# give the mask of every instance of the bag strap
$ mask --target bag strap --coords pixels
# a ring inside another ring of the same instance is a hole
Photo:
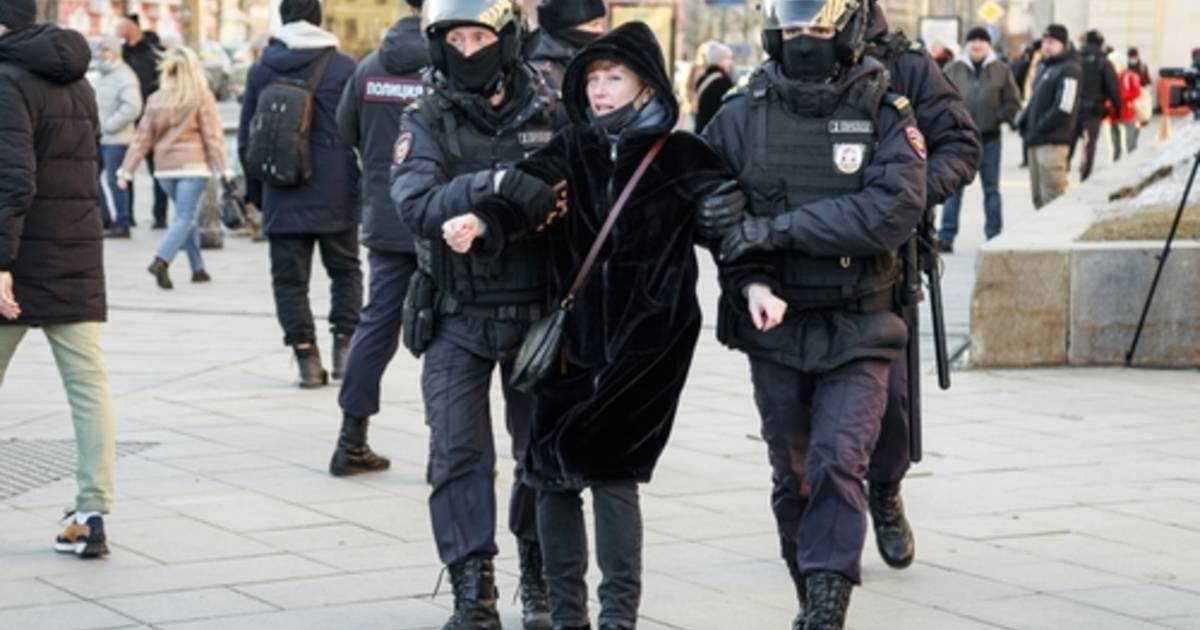
[[[335,47],[330,47],[323,51],[318,57],[310,75],[306,82],[310,93],[315,94],[318,86],[325,73],[327,66],[337,50]]]
[[[651,164],[663,148],[669,136],[664,136],[653,145],[644,157],[631,178],[625,186],[616,202],[610,211],[568,293],[561,304],[565,308],[570,308],[574,301],[576,295],[582,288],[585,283],[590,271],[597,259],[601,249],[615,225],[616,220],[632,194],[633,190],[643,177]]]

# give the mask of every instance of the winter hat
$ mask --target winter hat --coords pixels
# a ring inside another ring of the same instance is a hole
[[[1085,43],[1089,45],[1099,47],[1104,45],[1105,40],[1103,35],[1097,30],[1089,30],[1085,35]]]
[[[538,25],[552,33],[576,27],[607,15],[607,9],[603,0],[542,0],[538,8]]]
[[[319,0],[282,0],[280,7],[280,14],[282,22],[286,24],[303,20],[320,27],[322,20],[322,8]]]
[[[15,30],[34,25],[37,19],[37,7],[36,0],[0,0],[0,25],[4,25],[11,30]]]
[[[1055,23],[1048,26],[1043,36],[1052,38],[1065,45],[1070,43],[1068,28],[1060,24]]]
[[[705,65],[710,67],[719,65],[733,58],[733,51],[726,45],[713,39],[704,44],[705,49],[704,58]]]
[[[968,42],[979,40],[987,42],[990,45],[992,42],[990,34],[984,27],[975,27],[968,32],[965,41]]]
[[[411,7],[419,9],[422,8],[422,4],[423,0],[405,0],[407,4]]]

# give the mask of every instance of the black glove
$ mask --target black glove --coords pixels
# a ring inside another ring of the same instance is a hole
[[[722,238],[729,230],[739,225],[744,218],[747,200],[745,195],[740,188],[737,181],[732,180],[722,184],[701,202],[697,218],[700,236],[707,240],[714,240]]]
[[[498,196],[524,211],[530,216],[539,217],[552,211],[557,201],[557,194],[552,187],[539,179],[521,171],[513,169],[504,170],[495,191]]]
[[[727,232],[721,242],[719,257],[720,262],[732,262],[751,252],[768,252],[776,250],[779,245],[772,239],[773,231],[772,221],[770,217],[748,217],[737,226]]]

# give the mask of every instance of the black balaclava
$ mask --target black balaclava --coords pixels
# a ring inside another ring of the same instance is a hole
[[[447,73],[452,80],[468,92],[487,97],[494,95],[503,85],[505,74],[503,67],[503,42],[497,42],[479,50],[469,57],[464,56],[455,48],[447,43],[445,44]]]
[[[837,64],[837,48],[835,39],[823,39],[807,35],[802,35],[783,41],[780,65],[784,75],[791,79],[812,82],[820,82],[832,78]]]

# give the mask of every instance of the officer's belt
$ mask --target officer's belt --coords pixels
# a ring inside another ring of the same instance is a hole
[[[437,313],[441,315],[457,315],[462,314],[491,319],[511,321],[533,322],[542,319],[546,314],[546,310],[541,304],[533,303],[514,305],[476,305],[470,304],[464,305],[453,297],[440,291],[435,301]]]

